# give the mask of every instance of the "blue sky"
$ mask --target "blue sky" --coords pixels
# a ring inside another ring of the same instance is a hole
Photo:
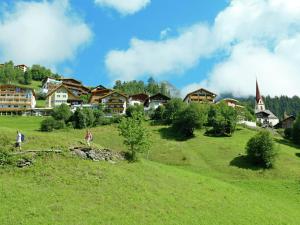
[[[111,87],[115,80],[146,80],[151,76],[160,81],[169,81],[182,91],[182,95],[199,87],[207,88],[217,93],[231,93],[236,96],[246,96],[255,94],[255,81],[257,77],[263,94],[272,96],[284,94],[290,96],[299,95],[300,71],[299,63],[300,57],[300,2],[293,0],[209,0],[205,1],[195,0],[37,0],[1,0],[0,5],[0,61],[12,60],[19,64],[40,64],[53,69],[63,75],[76,78],[91,86],[101,84]]]
[[[175,34],[177,29],[183,27],[187,27],[200,21],[207,23],[212,23],[217,13],[226,6],[226,1],[218,0],[205,1],[193,0],[184,1],[180,0],[155,0],[145,9],[133,15],[128,16],[124,16],[113,10],[96,6],[92,1],[80,0],[72,1],[73,8],[81,14],[92,28],[93,32],[93,39],[89,46],[80,53],[75,61],[67,64],[74,72],[74,76],[85,81],[88,85],[93,85],[100,83],[107,85],[111,85],[112,81],[108,75],[104,63],[106,54],[112,49],[124,49],[128,48],[129,42],[132,37],[136,37],[140,39],[153,40],[159,40],[161,31],[167,28],[171,28]],[[191,69],[180,76],[171,76],[167,79],[179,88],[180,88],[196,79],[198,80],[205,75],[210,68],[214,60],[209,60]],[[148,74],[139,79],[146,80],[152,74]],[[61,65],[62,69],[65,65]]]

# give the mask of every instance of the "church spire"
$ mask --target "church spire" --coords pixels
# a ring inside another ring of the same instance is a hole
[[[256,79],[256,97],[255,112],[257,112],[264,111],[265,109],[265,105],[262,97],[260,93],[259,84],[258,86],[258,82]]]
[[[260,102],[258,101],[262,99],[259,88],[258,82],[256,79],[256,103]]]

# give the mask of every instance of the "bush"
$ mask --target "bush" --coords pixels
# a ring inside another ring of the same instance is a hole
[[[144,115],[144,109],[143,105],[133,105],[135,106],[131,106],[127,107],[126,112],[126,116],[128,117],[132,117],[133,113],[136,112],[142,114],[140,115]]]
[[[10,141],[9,137],[5,134],[0,134],[0,146],[3,148],[5,148],[10,145]]]
[[[54,118],[50,117],[46,119],[41,122],[41,131],[46,132],[50,132],[54,130],[56,125],[56,120]]]
[[[274,166],[274,161],[277,154],[275,150],[274,143],[270,133],[267,131],[261,131],[248,141],[246,148],[246,151],[249,159],[256,165],[262,166],[262,167],[266,168],[270,168]]]
[[[284,137],[287,139],[291,139],[293,136],[293,129],[291,128],[286,128],[284,131]]]
[[[102,125],[108,125],[112,124],[112,119],[107,117],[101,117],[97,119],[96,124],[101,126]]]
[[[293,126],[292,137],[294,143],[298,145],[300,145],[300,114],[299,114]]]
[[[52,117],[56,120],[63,120],[66,124],[69,121],[72,115],[72,113],[69,106],[65,104],[61,104],[60,106],[54,108],[51,115],[52,115]]]
[[[151,119],[154,120],[159,121],[163,121],[163,117],[165,110],[165,108],[162,104],[161,106],[158,106],[154,111],[152,115],[150,115]]]
[[[65,122],[62,120],[57,120],[59,121],[55,121],[54,125],[54,129],[58,129],[56,130],[60,129],[64,129],[66,126]]]
[[[234,132],[236,127],[237,121],[237,113],[235,109],[223,103],[211,107],[208,113],[208,124],[210,124],[213,128],[212,133],[213,131],[214,135],[221,136],[231,136]]]
[[[15,162],[14,161],[12,156],[6,149],[0,148],[0,166],[11,165]]]
[[[195,103],[192,103],[185,109],[179,113],[177,118],[174,120],[173,125],[173,129],[177,131],[181,136],[185,137],[189,137],[193,136],[195,128],[196,129],[201,129],[206,119],[206,113],[203,106],[199,104]]]
[[[82,110],[86,117],[86,125],[87,127],[91,127],[94,126],[95,120],[96,120],[94,114],[93,110],[89,108],[85,108]]]
[[[87,127],[87,118],[86,114],[80,109],[78,107],[72,117],[73,127],[76,129],[83,129]]]
[[[175,98],[173,99],[172,99],[165,105],[165,109],[162,116],[165,123],[170,125],[170,124],[174,123],[173,122],[181,111],[186,107],[186,104],[181,100],[183,99]]]

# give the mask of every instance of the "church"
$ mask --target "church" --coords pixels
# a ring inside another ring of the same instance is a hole
[[[270,110],[266,109],[264,101],[260,93],[258,82],[256,80],[256,95],[255,112],[257,120],[258,123],[262,124],[262,127],[273,127],[279,123],[279,120]]]

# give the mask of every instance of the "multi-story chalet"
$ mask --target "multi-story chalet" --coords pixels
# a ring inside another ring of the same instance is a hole
[[[36,104],[36,101],[34,89],[26,88],[14,85],[0,85],[0,114],[12,113],[19,114],[25,114],[29,111],[35,108]]]
[[[245,107],[240,105],[238,100],[230,98],[226,98],[221,100],[217,103],[217,104],[221,102],[223,102],[227,105],[234,108],[243,108]]]
[[[266,109],[262,96],[261,96],[257,80],[256,83],[256,96],[255,113],[257,118],[257,122],[258,122],[264,127],[273,127],[279,123],[279,119],[269,110],[266,110]]]
[[[106,110],[112,113],[121,114],[125,114],[127,106],[128,98],[126,95],[121,93],[117,91],[111,91],[111,92],[98,98],[98,103],[103,104]]]
[[[113,91],[110,89],[108,89],[101,85],[100,85],[95,88],[91,90],[91,96],[89,102],[91,104],[97,104],[101,101],[103,96],[105,96]]]
[[[47,78],[43,80],[42,85],[42,91],[43,93],[47,93],[51,91],[56,88],[62,84],[68,88],[69,90],[73,92],[73,94],[78,96],[85,95],[89,93],[90,93],[90,89],[86,87],[79,81],[75,79],[71,78],[67,78],[55,79],[47,77]]]
[[[86,87],[79,81],[75,79],[71,78],[62,78],[60,79],[59,79],[67,88],[73,92],[73,94],[77,95],[78,96],[85,95],[89,93],[90,93],[90,89]]]
[[[289,128],[293,128],[294,123],[296,119],[296,117],[292,115],[293,116],[289,116],[285,115],[283,120],[279,122],[276,126],[276,128],[281,128],[285,129]]]
[[[53,108],[62,104],[75,105],[81,104],[82,102],[82,100],[76,95],[67,87],[63,84],[61,84],[49,92],[46,97],[46,106],[49,108]]]
[[[189,103],[195,102],[196,103],[214,103],[217,96],[216,94],[205,89],[201,88],[197,90],[186,95],[185,99],[184,97],[184,102]]]
[[[154,95],[150,97],[149,97],[145,100],[144,107],[145,105],[146,109],[155,109],[162,105],[165,105],[170,99],[169,97],[164,95],[160,93]]]
[[[16,65],[15,67],[19,69],[25,73],[28,69],[28,67],[26,65],[22,64],[20,65]]]
[[[150,96],[144,93],[140,93],[140,94],[131,95],[129,98],[129,105],[133,106],[136,105],[144,105],[145,102],[149,97]]]
[[[41,88],[42,93],[43,93],[47,94],[49,90],[50,91],[54,89],[58,86],[62,84],[62,81],[61,81],[51,78],[48,77],[46,78],[42,81],[42,90]]]

